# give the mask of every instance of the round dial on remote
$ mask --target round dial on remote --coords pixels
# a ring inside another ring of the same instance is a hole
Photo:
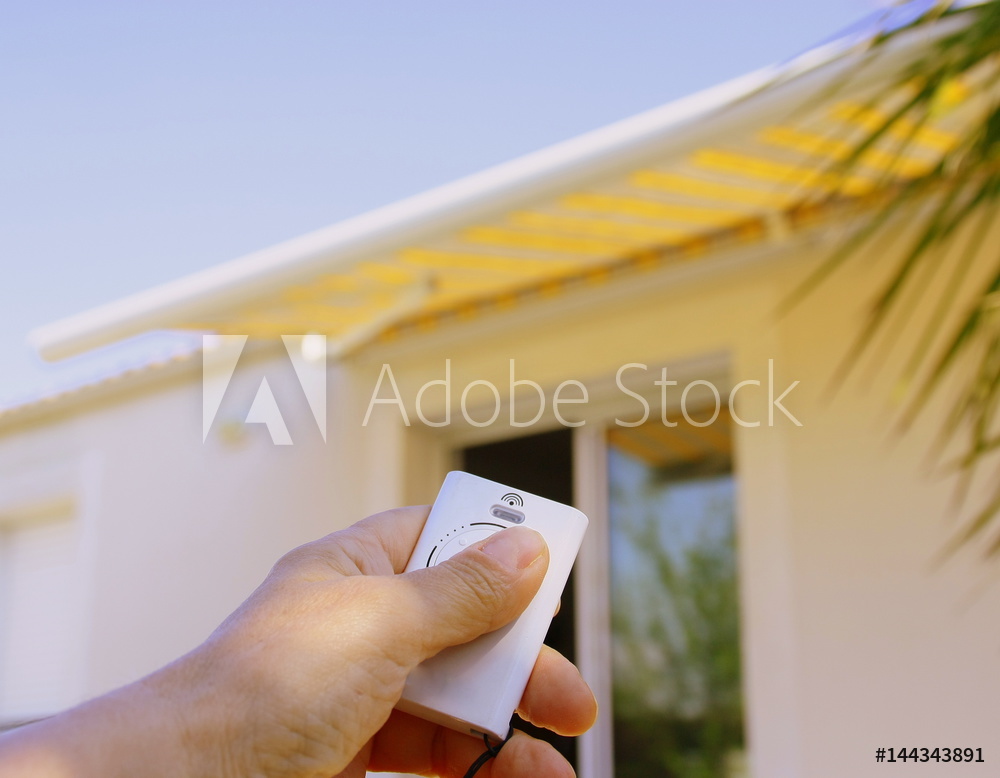
[[[490,522],[479,522],[459,527],[440,538],[428,557],[427,566],[432,566],[451,558],[465,549],[478,543],[504,528],[504,526]]]

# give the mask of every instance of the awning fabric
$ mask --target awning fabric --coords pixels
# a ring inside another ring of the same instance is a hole
[[[885,86],[933,40],[923,32],[899,37],[875,53],[858,51],[858,41],[837,41],[802,56],[440,188],[288,242],[36,330],[30,338],[45,358],[60,358],[153,329],[188,329],[266,337],[314,332],[328,334],[343,351],[377,338],[391,338],[435,326],[444,319],[473,317],[518,305],[523,300],[566,293],[577,287],[605,283],[620,273],[639,272],[705,255],[718,246],[778,236],[821,217],[828,203],[866,197],[930,170],[956,141],[959,129],[980,106],[960,83],[932,121],[914,131],[906,155],[898,160],[895,151],[909,131],[904,126],[865,153],[851,177],[841,181],[829,168],[849,155],[859,139],[906,98],[906,89],[885,95]]]

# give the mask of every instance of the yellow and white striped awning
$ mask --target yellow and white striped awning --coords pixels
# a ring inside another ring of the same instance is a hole
[[[342,351],[375,338],[389,338],[454,317],[463,318],[610,279],[618,273],[644,270],[706,254],[716,247],[793,229],[819,216],[823,202],[863,197],[931,170],[956,141],[960,127],[977,108],[960,84],[933,120],[915,131],[902,159],[895,153],[906,127],[869,150],[845,181],[829,172],[832,164],[849,156],[856,143],[906,96],[902,91],[873,103],[905,64],[927,49],[931,40],[923,34],[902,36],[862,59],[855,41],[838,41],[797,58],[407,200],[35,331],[30,338],[45,358],[60,358],[152,329],[188,329],[266,337],[317,332],[331,336]]]

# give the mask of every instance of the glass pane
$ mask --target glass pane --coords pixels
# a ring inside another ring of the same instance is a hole
[[[646,425],[635,429],[617,428],[610,432],[609,471],[615,778],[734,778],[745,775],[734,522],[734,490],[727,420],[720,419],[710,427]]]

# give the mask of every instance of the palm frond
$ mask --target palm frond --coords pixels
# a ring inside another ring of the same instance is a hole
[[[991,0],[970,7],[941,2],[918,10],[914,3],[901,4],[912,12],[907,21],[873,36],[866,57],[898,36],[951,19],[958,19],[957,28],[937,41],[860,110],[879,119],[825,173],[844,182],[875,152],[884,154],[891,144],[892,161],[873,185],[874,214],[791,293],[779,309],[783,313],[800,302],[905,214],[917,207],[928,214],[874,298],[863,326],[845,354],[841,376],[854,367],[893,320],[910,319],[911,309],[932,290],[931,312],[897,382],[912,395],[901,416],[901,430],[910,426],[949,378],[960,386],[942,431],[943,442],[960,435],[964,452],[957,462],[963,494],[985,456],[1000,447],[997,419],[1000,414],[1000,255],[994,259],[992,271],[947,333],[942,332],[965,299],[961,293],[976,258],[981,256],[1000,201],[1000,103],[994,90],[1000,70],[1000,0]],[[968,91],[984,106],[963,128],[953,146],[944,150],[938,162],[920,175],[905,177],[902,163],[923,130],[956,89]],[[957,548],[980,536],[998,534],[987,546],[987,555],[1000,555],[1000,489],[963,526],[948,548]],[[953,242],[963,231],[969,235],[961,252]],[[834,187],[825,197],[844,197],[842,187]],[[939,277],[946,279],[942,285],[930,283]]]

